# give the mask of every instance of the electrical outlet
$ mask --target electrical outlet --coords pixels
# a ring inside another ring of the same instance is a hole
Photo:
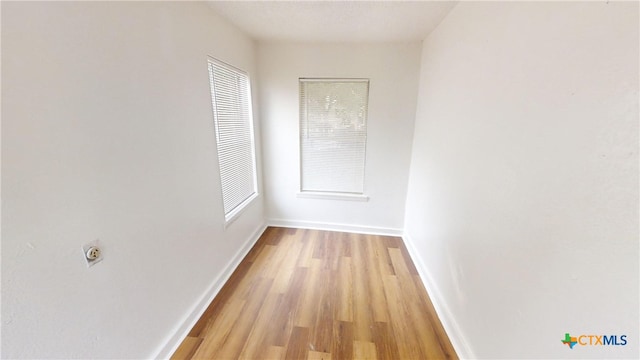
[[[100,246],[99,239],[95,239],[97,240],[88,243],[82,246],[83,255],[88,268],[103,260],[103,253]]]

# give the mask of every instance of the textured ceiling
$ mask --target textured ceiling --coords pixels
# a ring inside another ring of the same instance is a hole
[[[416,41],[423,40],[442,20],[457,3],[449,1],[208,1],[209,5],[218,13],[233,23],[255,39],[262,40],[316,42],[371,42]]]

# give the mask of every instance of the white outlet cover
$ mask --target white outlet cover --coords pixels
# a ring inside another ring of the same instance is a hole
[[[90,267],[102,261],[104,257],[104,250],[101,244],[99,239],[95,240],[87,243],[82,246],[82,255],[87,265],[87,267]],[[91,247],[96,247],[100,250],[100,254],[97,258],[92,260],[87,258],[86,254]]]

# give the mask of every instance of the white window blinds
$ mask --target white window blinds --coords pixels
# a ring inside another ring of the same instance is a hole
[[[301,192],[323,192],[360,194],[364,193],[364,183],[367,106],[369,81],[365,79],[300,79],[300,122]]]
[[[225,218],[228,221],[257,195],[255,154],[249,78],[245,73],[229,65],[214,59],[208,60],[215,129]]]

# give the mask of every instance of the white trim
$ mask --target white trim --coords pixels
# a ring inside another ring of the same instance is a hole
[[[244,212],[244,211],[252,202],[255,199],[259,196],[259,193],[256,191],[233,210],[229,214],[225,215],[225,224],[224,226],[225,230],[238,218],[240,214]]]
[[[361,201],[366,202],[370,199],[367,195],[361,194],[344,193],[330,192],[315,192],[304,191],[297,193],[297,198],[321,199],[334,200],[338,200]]]
[[[179,346],[200,318],[209,305],[213,300],[250,250],[267,228],[267,224],[261,223],[234,256],[227,264],[223,270],[213,281],[198,302],[188,312],[172,334],[151,358],[156,359],[169,359]]]
[[[299,78],[300,83],[301,82],[368,82],[371,80],[368,78],[302,78],[303,77]]]
[[[295,220],[273,219],[267,219],[268,226],[305,229],[332,231],[347,232],[373,235],[394,236],[402,237],[403,229],[391,228],[387,228],[357,225],[318,222]]]
[[[474,359],[475,357],[471,348],[455,318],[449,308],[439,288],[418,253],[410,236],[405,232],[402,236],[403,241],[425,287],[438,316],[457,354],[460,359]]]

